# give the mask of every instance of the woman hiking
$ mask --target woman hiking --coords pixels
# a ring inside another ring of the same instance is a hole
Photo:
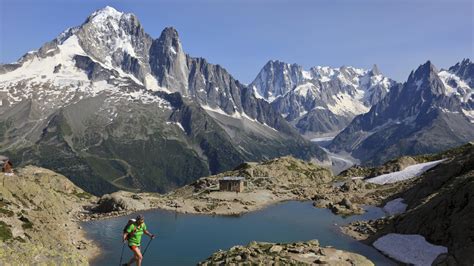
[[[145,234],[149,236],[153,239],[156,237],[147,230],[146,224],[144,222],[144,216],[139,214],[136,218],[134,223],[132,223],[128,226],[123,234],[123,242],[128,241],[128,245],[134,254],[134,257],[131,258],[127,264],[122,264],[127,266],[136,262],[136,266],[141,266],[142,261],[143,257],[140,248],[142,235]]]

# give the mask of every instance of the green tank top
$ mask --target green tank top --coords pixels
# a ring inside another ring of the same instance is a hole
[[[145,230],[148,230],[145,228],[147,228],[145,223],[144,223],[139,226],[132,224],[126,230],[129,235],[128,241],[128,245],[131,246],[140,246],[141,242],[142,235],[143,235]]]

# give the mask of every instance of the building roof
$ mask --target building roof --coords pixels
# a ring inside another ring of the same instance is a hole
[[[226,176],[221,178],[218,180],[234,181],[242,181],[246,178],[242,176]]]

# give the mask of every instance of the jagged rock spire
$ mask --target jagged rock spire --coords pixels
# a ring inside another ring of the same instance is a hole
[[[185,95],[188,94],[188,69],[186,60],[186,56],[182,48],[178,33],[176,29],[172,27],[167,27],[162,32],[159,38],[154,40],[150,49],[150,65],[152,74],[155,76],[160,86],[170,88],[174,91],[178,91]]]
[[[371,70],[371,74],[375,76],[376,75],[380,75],[381,73],[377,65],[375,64],[374,64]]]

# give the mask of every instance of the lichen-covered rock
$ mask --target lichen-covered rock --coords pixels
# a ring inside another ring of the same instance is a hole
[[[315,265],[319,264],[342,265],[359,265],[366,266],[374,265],[371,261],[361,255],[336,249],[329,247],[320,247],[317,239],[312,241],[291,243],[279,243],[257,242],[252,242],[246,246],[235,246],[227,251],[219,250],[206,260],[197,265],[270,265],[274,264],[289,265]]]

